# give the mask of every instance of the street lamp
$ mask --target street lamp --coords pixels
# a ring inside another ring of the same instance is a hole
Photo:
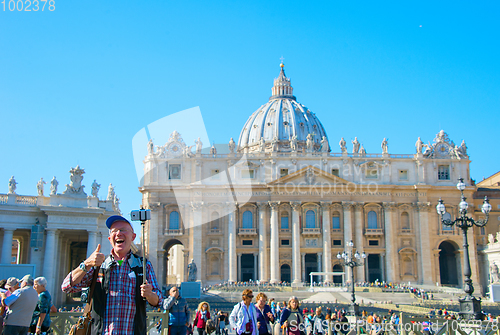
[[[459,204],[459,211],[460,215],[453,221],[451,219],[451,215],[445,211],[446,209],[442,199],[440,198],[436,209],[441,218],[442,224],[449,226],[455,225],[462,230],[463,236],[464,258],[464,289],[466,296],[459,300],[460,304],[460,309],[459,314],[462,319],[482,319],[481,306],[481,300],[472,296],[474,290],[471,278],[471,273],[467,234],[468,229],[474,226],[482,227],[487,224],[490,212],[492,208],[486,196],[485,196],[483,204],[481,208],[486,217],[484,220],[478,220],[476,221],[472,218],[467,216],[468,204],[464,195],[463,192],[466,186],[463,178],[460,178],[456,188],[461,191],[461,200]]]
[[[360,255],[358,251],[354,251],[354,245],[352,240],[348,243],[348,247],[342,254],[338,253],[336,257],[340,260],[343,260],[344,265],[351,268],[351,304],[348,310],[349,315],[355,316],[359,314],[359,305],[355,303],[355,292],[354,271],[354,267],[363,265],[366,255],[364,252]]]

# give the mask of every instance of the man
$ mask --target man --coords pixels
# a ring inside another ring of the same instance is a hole
[[[9,307],[10,311],[11,311],[5,321],[4,335],[27,335],[31,321],[31,317],[38,301],[38,293],[33,288],[33,278],[29,275],[25,275],[21,281],[21,289],[16,290],[8,297],[2,298],[2,304]]]
[[[179,295],[179,289],[174,286],[169,291],[169,296],[163,303],[163,308],[169,311],[169,335],[186,335],[187,329],[188,324],[189,326],[189,317],[190,311],[186,300]]]
[[[146,259],[146,283],[142,285],[143,279],[143,258],[131,253],[131,245],[136,236],[129,221],[117,214],[106,219],[106,225],[109,229],[109,240],[112,247],[111,254],[106,256],[100,252],[101,247],[100,243],[94,252],[75,269],[68,274],[64,280],[61,287],[64,292],[69,293],[81,291],[82,288],[90,286],[94,272],[94,267],[99,268],[99,273],[93,294],[92,318],[94,319],[92,326],[91,334],[97,334],[108,335],[112,334],[129,335],[146,335],[146,300],[151,306],[158,307],[162,301],[162,295],[157,283],[154,271],[150,262]]]

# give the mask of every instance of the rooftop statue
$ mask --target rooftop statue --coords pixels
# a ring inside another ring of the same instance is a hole
[[[101,184],[98,184],[95,179],[94,180],[91,186],[92,187],[91,194],[94,197],[98,197],[98,192],[101,186]]]
[[[416,149],[417,153],[417,154],[421,154],[422,153],[423,145],[424,145],[423,142],[422,142],[420,137],[418,137],[418,139],[416,143],[415,144]]]
[[[38,182],[37,184],[37,188],[38,196],[43,196],[44,194],[44,184],[46,184],[47,183],[43,180],[43,176]]]
[[[86,195],[83,189],[86,187],[82,185],[83,175],[85,173],[84,169],[81,169],[78,164],[77,167],[70,170],[70,185],[66,184],[66,190],[62,193],[65,194]]]
[[[236,146],[234,139],[231,137],[228,145],[230,153],[233,154]]]
[[[384,138],[381,145],[382,149],[382,153],[384,154],[387,154],[388,152],[388,142],[386,138]]]
[[[201,153],[202,147],[203,145],[201,140],[199,136],[197,140],[195,140],[196,148],[196,153],[199,154]]]
[[[339,143],[341,150],[342,153],[347,153],[346,141],[345,141],[343,137],[342,137]]]
[[[290,140],[290,147],[292,151],[293,152],[297,152],[297,144],[298,142],[297,135],[293,135]]]
[[[57,191],[58,184],[59,184],[54,175],[50,183],[50,195],[56,195]]]
[[[353,146],[353,153],[359,153],[360,148],[360,144],[356,136],[355,138],[352,142]]]
[[[329,146],[328,140],[327,140],[326,136],[323,136],[321,142],[321,152],[328,152],[330,151]]]
[[[313,135],[309,133],[306,138],[306,147],[308,152],[313,152],[313,146],[314,144],[313,139]]]
[[[105,200],[110,201],[114,201],[115,193],[114,188],[110,182],[110,184],[108,188],[108,192],[107,199]]]
[[[148,154],[153,154],[154,152],[154,145],[152,139],[150,139],[148,143]]]
[[[15,191],[17,187],[16,185],[18,184],[14,178],[14,176],[11,176],[10,180],[9,178],[9,192],[7,193],[11,194],[15,194]]]

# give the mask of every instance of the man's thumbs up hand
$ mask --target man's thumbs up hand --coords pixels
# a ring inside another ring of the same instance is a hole
[[[98,244],[97,248],[95,250],[84,262],[87,267],[100,267],[102,263],[103,263],[105,259],[105,255],[102,253],[100,253],[101,248],[101,244]]]

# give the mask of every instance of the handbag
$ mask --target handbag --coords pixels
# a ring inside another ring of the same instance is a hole
[[[93,293],[95,285],[99,272],[99,268],[94,268],[94,271],[89,293],[89,300],[84,309],[83,314],[78,320],[76,324],[72,326],[70,330],[69,335],[86,335],[90,334],[92,321],[91,312],[92,307]]]

